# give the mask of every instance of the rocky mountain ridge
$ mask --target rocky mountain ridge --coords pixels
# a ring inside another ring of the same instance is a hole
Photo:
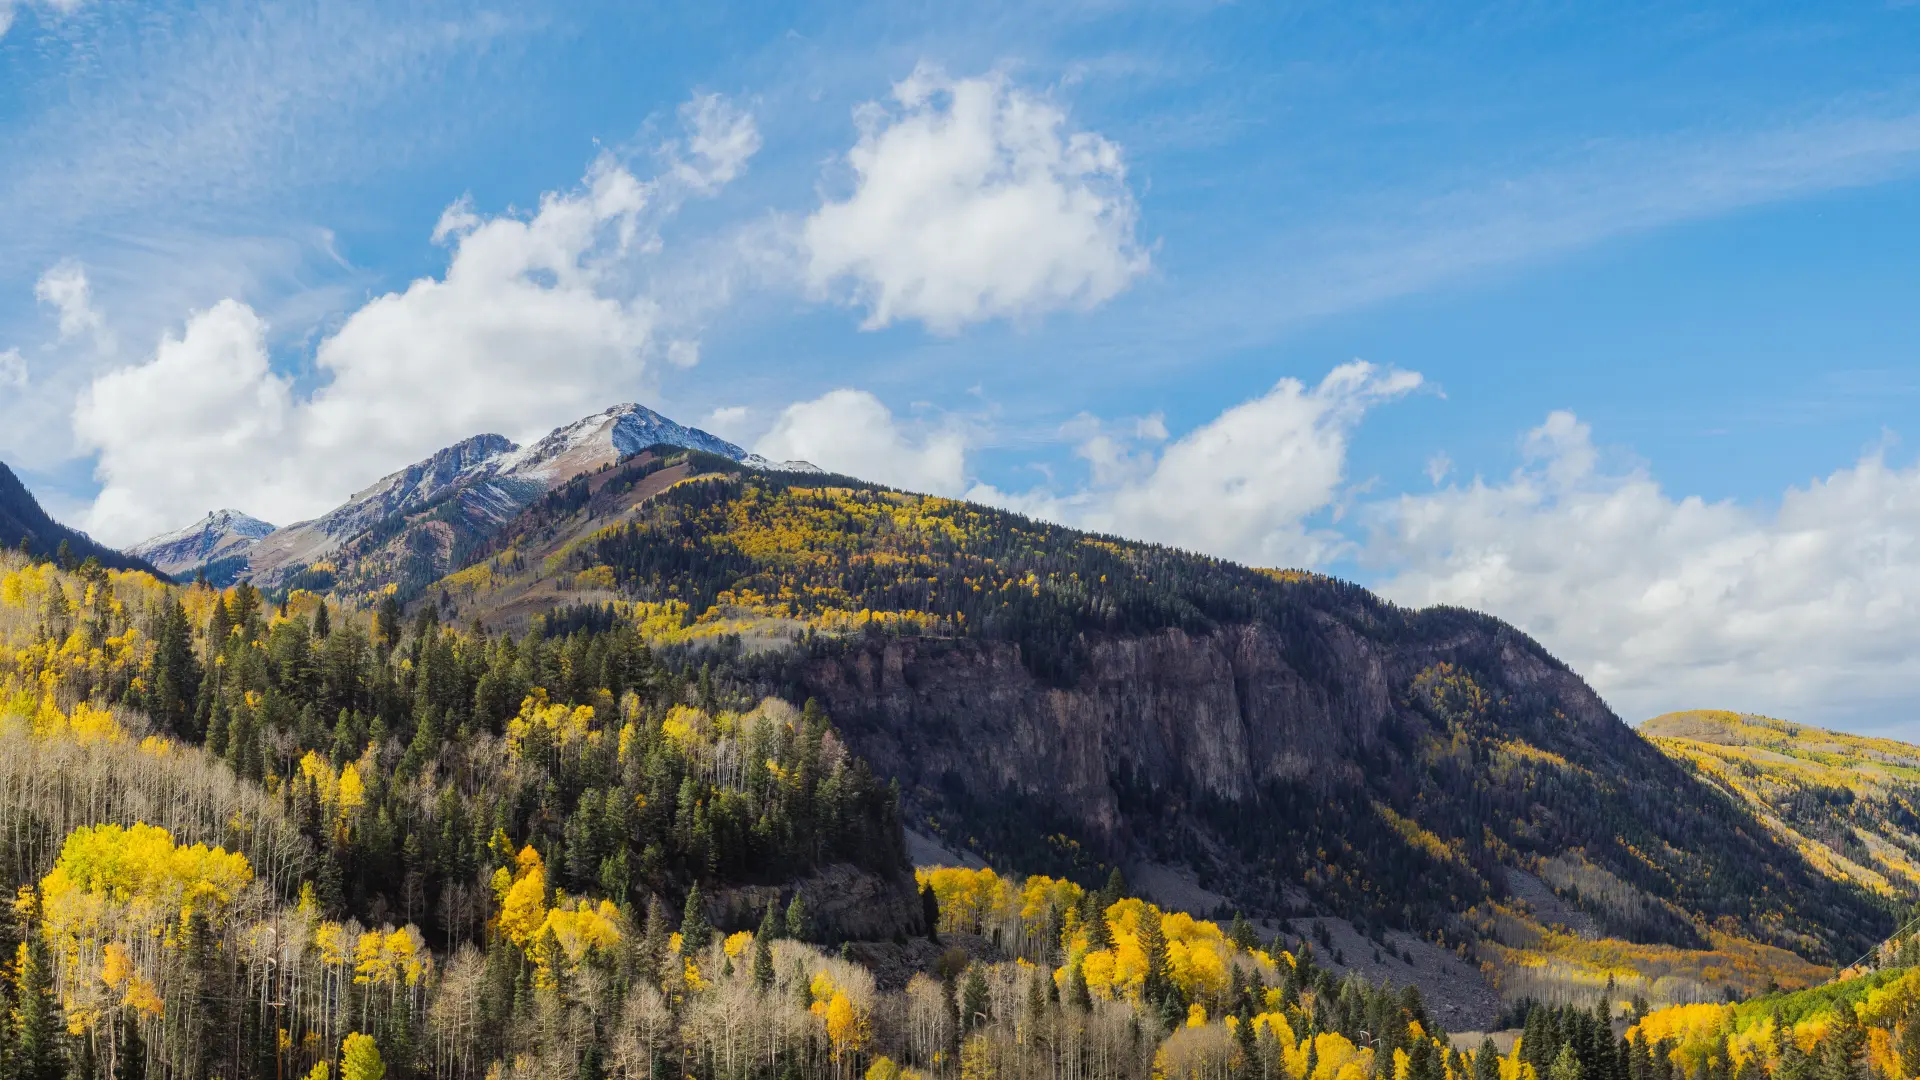
[[[458,550],[485,537],[547,491],[577,475],[610,465],[653,445],[680,446],[725,458],[749,468],[803,473],[820,471],[807,462],[773,462],[699,429],[687,427],[641,405],[625,402],[562,427],[524,447],[498,434],[475,435],[378,480],[323,516],[261,533],[237,532],[232,538],[211,539],[205,522],[137,544],[129,551],[164,551],[175,574],[188,574],[219,561],[221,584],[243,579],[269,589],[300,585],[334,586],[340,582],[417,585],[423,573],[446,569]],[[434,517],[424,530],[412,530],[413,518]]]
[[[151,538],[127,549],[128,554],[146,559],[163,572],[176,577],[190,577],[197,571],[203,571],[217,584],[230,582],[233,573],[221,573],[223,565],[235,571],[245,566],[248,551],[276,529],[271,524],[233,509],[210,511],[206,517],[182,529]]]

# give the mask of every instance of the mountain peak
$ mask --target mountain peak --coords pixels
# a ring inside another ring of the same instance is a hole
[[[258,541],[274,531],[274,525],[234,509],[226,508],[212,511],[199,520],[181,529],[156,536],[128,548],[128,553],[147,560],[169,575],[180,577],[204,568],[213,563],[240,557]]]

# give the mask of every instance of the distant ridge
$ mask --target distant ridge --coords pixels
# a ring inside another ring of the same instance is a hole
[[[236,510],[217,511],[189,528],[149,539],[129,549],[183,576],[205,569],[211,581],[222,586],[244,578],[264,588],[356,588],[393,583],[403,587],[433,579],[534,501],[576,476],[618,463],[651,446],[666,445],[713,454],[760,472],[821,473],[808,462],[774,462],[705,431],[686,426],[644,406],[629,401],[562,426],[524,448],[498,433],[477,434],[382,478],[320,517],[275,529]]]
[[[49,516],[5,463],[0,463],[0,545],[17,551],[23,543],[30,553],[39,556],[54,556],[64,542],[74,560],[84,560],[90,557],[111,568],[127,570],[140,570],[162,576],[156,568],[140,557],[116,551],[98,543],[82,532],[60,525]]]
[[[232,509],[211,511],[206,517],[182,529],[155,537],[127,549],[128,554],[145,559],[165,573],[183,579],[203,571],[214,584],[228,584],[246,565],[246,554],[258,541],[274,531],[274,525]]]

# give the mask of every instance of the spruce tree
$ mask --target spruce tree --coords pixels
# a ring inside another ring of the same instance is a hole
[[[802,894],[796,891],[785,913],[786,936],[800,942],[810,940],[812,931],[809,915]]]
[[[1570,1043],[1562,1046],[1552,1063],[1545,1080],[1582,1080],[1582,1068],[1572,1045]]]
[[[1484,1037],[1473,1057],[1472,1066],[1472,1080],[1499,1080],[1499,1053],[1491,1037]]]
[[[53,991],[52,957],[43,937],[35,928],[19,947],[16,969],[11,1047],[11,1080],[61,1080],[66,1068],[63,1018]]]
[[[969,966],[961,997],[962,1019],[963,1026],[970,1029],[984,1025],[990,1018],[989,989],[980,966],[976,964]]]
[[[940,912],[938,898],[930,883],[921,885],[920,896],[923,922],[925,923],[927,935],[933,942],[938,943]]]

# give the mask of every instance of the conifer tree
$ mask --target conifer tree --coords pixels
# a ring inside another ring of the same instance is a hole
[[[703,897],[697,883],[689,890],[682,918],[680,932],[682,936],[682,956],[696,957],[705,951],[711,942],[712,930],[705,913]]]
[[[1491,1037],[1484,1036],[1479,1048],[1473,1055],[1472,1068],[1472,1080],[1499,1080],[1499,1053]]]
[[[969,966],[961,997],[962,1024],[969,1029],[983,1025],[990,1018],[989,989],[979,964]]]
[[[1562,1046],[1552,1063],[1546,1080],[1582,1080],[1582,1068],[1571,1043]]]
[[[638,967],[649,982],[658,982],[661,975],[661,966],[666,958],[670,935],[664,903],[658,895],[650,897],[645,927],[641,940]]]
[[[66,1068],[63,1025],[59,1005],[53,994],[52,956],[42,935],[30,930],[17,952],[10,1062],[11,1080],[60,1080]]]
[[[808,941],[811,936],[810,919],[801,893],[796,891],[785,913],[786,936],[797,941]]]

